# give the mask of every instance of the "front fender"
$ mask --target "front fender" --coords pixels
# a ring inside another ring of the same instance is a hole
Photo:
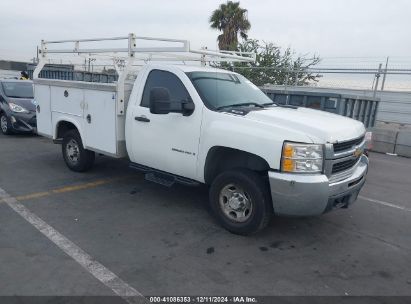
[[[204,182],[204,171],[207,154],[213,147],[218,146],[230,148],[250,153],[258,156],[265,160],[271,169],[278,170],[280,167],[281,154],[283,142],[290,139],[303,142],[312,142],[306,135],[298,133],[290,134],[283,129],[262,122],[249,119],[245,116],[234,115],[228,113],[214,112],[206,109],[204,112],[198,161],[198,179]]]

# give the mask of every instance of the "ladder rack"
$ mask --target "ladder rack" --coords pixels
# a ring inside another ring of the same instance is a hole
[[[86,53],[90,54],[109,53],[127,53],[128,58],[134,57],[138,54],[143,54],[150,55],[144,60],[157,60],[153,55],[157,55],[170,61],[199,61],[203,62],[214,61],[230,61],[255,62],[255,53],[246,52],[224,51],[218,51],[203,49],[191,49],[189,40],[137,36],[132,33],[127,36],[122,37],[100,38],[81,39],[69,40],[48,41],[42,40],[41,45],[40,53],[43,58],[50,54],[67,54],[71,53],[76,54]],[[81,48],[79,44],[90,42],[106,42],[116,40],[128,40],[128,48]],[[173,44],[175,45],[160,47],[156,46],[148,47],[137,47],[138,40],[159,42]],[[49,49],[49,46],[55,44],[66,44],[68,43],[74,43],[73,48],[57,49]]]
[[[72,40],[41,41],[40,56],[39,62],[33,73],[33,80],[37,79],[47,60],[48,55],[53,54],[94,54],[113,53],[113,63],[119,75],[117,83],[117,89],[118,115],[123,115],[124,111],[125,85],[125,81],[135,61],[143,61],[144,64],[151,61],[186,62],[188,61],[199,62],[205,67],[206,62],[255,62],[257,54],[248,52],[224,51],[219,51],[209,50],[205,48],[199,49],[191,49],[190,44],[188,40],[136,36],[133,32],[127,35],[129,36],[105,38],[76,39]],[[101,43],[110,41],[127,41],[127,47],[119,48],[93,48],[81,47],[86,43]],[[146,41],[158,43],[167,44],[167,46],[148,46],[146,47],[138,46],[138,41]],[[65,45],[66,48],[50,48],[55,45]],[[125,62],[125,65],[120,64],[121,60]],[[71,43],[71,47],[66,45]]]

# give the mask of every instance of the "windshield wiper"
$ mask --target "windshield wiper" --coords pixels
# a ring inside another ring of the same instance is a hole
[[[267,106],[273,106],[271,105],[279,106],[279,104],[275,102],[270,102],[272,103],[265,103],[262,105]]]
[[[285,108],[298,109],[298,106],[287,104],[281,104],[274,102],[270,103],[265,103],[262,105],[267,106],[274,105],[276,106]]]
[[[243,103],[228,105],[218,107],[215,109],[220,110],[226,108],[242,106],[250,106],[250,105],[261,108],[264,108],[264,105],[252,102],[246,102],[248,103]]]

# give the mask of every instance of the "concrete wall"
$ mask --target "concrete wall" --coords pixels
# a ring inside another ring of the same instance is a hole
[[[20,76],[20,71],[4,70],[0,69],[0,79],[3,78],[19,78]]]
[[[373,151],[384,153],[395,153],[401,156],[411,157],[411,92],[393,91],[378,91],[376,97],[380,98],[380,101],[376,119],[376,126],[372,129],[373,135]],[[294,91],[303,91],[325,93],[332,93],[372,97],[374,92],[371,90],[359,90],[334,88],[312,87],[298,87],[292,86],[287,89]],[[280,89],[285,90],[284,86],[271,85],[264,88]]]
[[[408,131],[402,130],[404,131],[399,131],[398,134],[394,152],[399,155],[402,156],[411,157],[411,131],[406,130]]]
[[[20,76],[20,72],[26,70],[27,68],[27,63],[23,62],[8,61],[4,60],[0,60],[0,78],[19,78]]]
[[[372,147],[372,151],[384,153],[394,153],[400,156],[411,157],[411,127],[406,126],[404,127],[399,126],[390,124],[385,125],[379,124],[380,125],[372,129],[373,135]]]
[[[27,69],[27,63],[25,62],[18,62],[12,61],[0,60],[0,69],[3,70],[10,70],[19,71],[23,71]]]

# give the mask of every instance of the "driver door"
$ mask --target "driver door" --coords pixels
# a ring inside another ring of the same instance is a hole
[[[198,105],[198,99],[193,113],[189,116],[185,116],[181,113],[155,114],[150,112],[150,93],[153,88],[161,88],[167,90],[174,108],[179,108],[178,103],[192,99],[191,97],[196,94],[194,88],[186,75],[180,71],[173,72],[168,70],[153,69],[148,73],[143,91],[133,110],[132,129],[133,154],[134,162],[156,169],[192,179],[196,179],[197,158],[200,134],[201,120],[201,106]]]

